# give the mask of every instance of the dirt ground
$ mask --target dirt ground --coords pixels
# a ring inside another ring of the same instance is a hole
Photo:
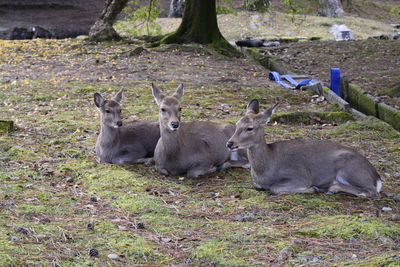
[[[273,55],[281,58],[286,65],[296,73],[301,74],[305,74],[324,82],[329,85],[331,68],[341,68],[341,75],[347,77],[351,83],[358,85],[366,91],[371,93],[376,96],[380,95],[382,101],[400,110],[400,97],[393,97],[382,95],[382,90],[390,88],[400,81],[400,40],[360,40],[358,41],[339,42],[333,41],[320,41],[301,43],[294,43],[273,48],[268,48],[264,49],[266,54]]]

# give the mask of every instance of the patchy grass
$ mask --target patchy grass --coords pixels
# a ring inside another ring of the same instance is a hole
[[[276,123],[266,126],[266,138],[269,142],[294,138],[310,138],[331,139],[353,147],[366,156],[382,176],[385,194],[381,200],[366,200],[344,195],[308,195],[272,196],[266,192],[252,190],[250,171],[239,169],[222,171],[193,181],[184,177],[165,177],[144,166],[116,166],[97,163],[93,150],[98,130],[98,114],[93,102],[93,93],[97,91],[113,96],[121,87],[126,90],[123,109],[124,119],[157,119],[157,109],[150,92],[150,82],[155,82],[167,93],[173,92],[182,81],[186,88],[183,104],[183,120],[210,120],[235,123],[245,111],[248,100],[258,97],[264,109],[273,104],[277,95],[282,99],[278,113],[303,111],[318,112],[338,111],[336,106],[325,102],[316,105],[308,92],[287,91],[268,81],[266,72],[245,58],[232,59],[213,53],[200,46],[176,46],[148,49],[138,56],[129,56],[126,52],[144,44],[111,43],[91,45],[75,40],[33,40],[29,41],[0,41],[0,95],[2,99],[0,113],[3,118],[14,120],[17,131],[0,134],[0,260],[5,265],[42,265],[57,264],[63,266],[190,265],[253,266],[275,264],[366,265],[398,263],[398,222],[391,222],[392,215],[399,213],[398,204],[391,198],[399,193],[400,183],[393,175],[400,170],[399,133],[386,124],[372,118],[345,123],[335,126],[316,122],[309,125]],[[97,257],[88,256],[92,247],[100,251]],[[119,260],[111,260],[106,256],[111,253],[119,255]],[[381,212],[382,207],[391,207],[393,212]],[[357,242],[348,241],[349,237],[357,238]],[[352,259],[352,253],[357,254],[357,259]]]

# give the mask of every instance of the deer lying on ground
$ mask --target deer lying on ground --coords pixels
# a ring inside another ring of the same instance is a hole
[[[366,158],[352,149],[330,141],[298,139],[267,144],[264,135],[264,126],[271,118],[278,104],[263,112],[259,112],[259,102],[255,99],[248,104],[246,115],[237,122],[235,132],[226,145],[232,150],[247,149],[253,182],[256,189],[269,190],[274,194],[306,193],[323,192],[331,193],[344,192],[361,197],[378,198],[382,185],[379,175]]]
[[[142,163],[150,164],[153,156],[155,147],[160,136],[158,123],[144,120],[137,120],[123,124],[121,116],[121,108],[120,104],[123,94],[123,88],[111,99],[105,100],[100,93],[94,93],[94,102],[100,113],[100,133],[97,140],[95,149],[101,163],[127,164]]]
[[[233,167],[248,167],[248,163],[247,158],[237,152],[232,153],[226,148],[225,144],[234,131],[234,125],[216,123],[207,121],[191,122],[181,122],[181,112],[180,101],[184,92],[184,88],[181,83],[176,92],[171,96],[164,96],[160,90],[152,83],[152,92],[156,102],[159,107],[159,119],[161,136],[158,142],[155,150],[154,157],[157,172],[166,175],[176,175],[185,174],[190,178],[195,178],[199,176],[214,172],[220,168]]]

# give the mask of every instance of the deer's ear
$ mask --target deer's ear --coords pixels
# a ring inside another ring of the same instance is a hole
[[[113,99],[117,102],[120,103],[122,99],[124,90],[125,89],[121,89],[114,97]]]
[[[155,83],[150,84],[152,85],[152,93],[157,104],[158,105],[160,105],[161,102],[164,97],[164,96],[160,90],[153,84]]]
[[[180,101],[181,100],[184,93],[184,88],[183,84],[180,84],[177,89],[173,96]]]
[[[99,108],[103,106],[104,104],[104,99],[100,93],[96,92],[94,95],[94,101],[95,105]]]
[[[250,101],[247,106],[246,114],[252,113],[254,114],[258,114],[259,112],[259,101],[256,99],[254,99]]]
[[[260,122],[266,124],[264,123],[268,123],[271,120],[272,116],[276,109],[279,104],[280,103],[276,103],[275,105],[267,110],[263,113],[261,118],[260,121]]]

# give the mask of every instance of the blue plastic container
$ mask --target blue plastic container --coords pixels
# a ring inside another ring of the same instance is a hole
[[[330,86],[331,90],[335,92],[339,97],[340,95],[340,69],[338,68],[331,68],[331,81]]]

